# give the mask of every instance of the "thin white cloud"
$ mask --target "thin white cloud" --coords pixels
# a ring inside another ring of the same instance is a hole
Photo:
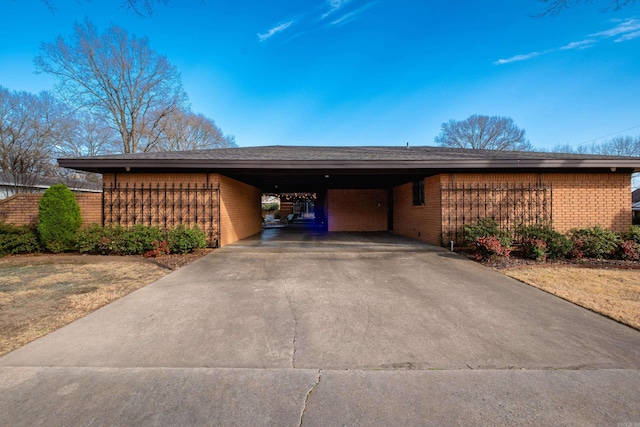
[[[634,31],[636,32],[627,33],[613,41],[617,42],[622,42],[635,39],[640,37],[640,31]]]
[[[264,33],[258,33],[257,35],[260,41],[263,42],[269,39],[275,35],[285,30],[294,24],[294,20],[283,23],[282,23],[270,29]]]
[[[609,38],[628,33],[635,32],[640,30],[640,20],[634,19],[628,19],[617,23],[615,27],[608,30],[601,31],[590,35],[590,37],[598,37]]]
[[[527,60],[540,55],[542,53],[540,52],[530,52],[532,53],[518,55],[508,58],[504,59],[500,59],[494,62],[494,64],[499,65],[507,64],[509,63],[523,61]]]
[[[329,7],[329,10],[323,14],[322,13],[321,19],[324,19],[341,9],[341,8],[345,6],[353,0],[327,0],[327,3]]]
[[[583,49],[588,48],[593,46],[597,41],[593,39],[586,39],[584,40],[572,42],[566,45],[559,48],[559,50],[564,50]]]
[[[616,24],[614,27],[607,30],[597,32],[589,35],[589,38],[582,40],[572,42],[562,47],[524,54],[516,55],[512,57],[504,59],[500,59],[494,62],[495,65],[502,65],[514,62],[523,61],[542,55],[554,52],[589,48],[605,40],[615,37],[617,37],[613,42],[622,42],[635,39],[640,37],[640,20],[634,19],[628,19],[624,20],[616,20],[611,22]]]
[[[331,22],[330,25],[337,25],[346,23],[352,20],[356,16],[360,14],[368,9],[375,4],[380,1],[372,1],[355,10],[344,15]]]
[[[321,5],[306,12],[292,17],[287,21],[277,25],[263,33],[258,33],[257,36],[260,41],[264,42],[293,26],[297,29],[287,40],[292,40],[302,35],[311,33],[349,22],[366,10],[372,6],[384,0],[325,0]],[[362,5],[356,9],[355,8],[358,2]],[[332,20],[325,19],[333,14]]]

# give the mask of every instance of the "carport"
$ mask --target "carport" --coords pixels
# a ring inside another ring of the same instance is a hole
[[[177,152],[145,153],[59,159],[59,164],[64,167],[103,174],[105,197],[103,201],[103,223],[174,225],[178,223],[197,224],[207,230],[212,245],[225,245],[260,232],[260,193],[311,192],[316,194],[316,220],[330,231],[379,231],[392,230],[399,234],[438,245],[458,238],[462,225],[484,217],[491,217],[507,227],[517,223],[553,222],[556,229],[563,231],[570,228],[598,224],[621,232],[631,224],[630,197],[630,174],[640,169],[639,158],[569,154],[453,149],[437,147],[334,147],[271,146]]]

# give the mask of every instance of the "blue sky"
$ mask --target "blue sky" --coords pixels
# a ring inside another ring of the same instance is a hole
[[[51,0],[58,10],[52,12],[39,0],[1,0],[4,18],[0,31],[0,85],[9,89],[37,92],[54,88],[50,76],[35,74],[33,62],[41,42],[71,34],[73,23],[88,18],[102,30],[114,23],[139,36],[148,36],[151,46],[179,68],[193,110],[214,119],[224,132],[235,135],[239,146],[277,145],[432,145],[442,123],[452,119],[461,120],[472,114],[511,116],[537,148],[551,148],[558,144],[578,145],[606,140],[615,135],[640,135],[640,6],[602,14],[597,5],[576,7],[557,16],[534,18],[543,6],[536,0],[506,0],[426,2],[403,0],[233,0],[171,0],[168,6],[158,6],[153,17],[140,17],[118,7],[116,0]]]

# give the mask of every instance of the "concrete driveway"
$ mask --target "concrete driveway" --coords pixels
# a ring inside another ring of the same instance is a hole
[[[333,234],[275,229],[226,247],[162,279],[0,359],[0,425],[99,424],[172,425],[399,425],[466,425],[470,424],[593,425],[640,422],[640,333],[436,247],[387,234]]]

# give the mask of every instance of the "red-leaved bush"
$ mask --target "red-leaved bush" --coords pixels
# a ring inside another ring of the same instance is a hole
[[[640,260],[640,245],[632,240],[627,240],[620,243],[619,252],[620,258],[624,260],[629,260],[636,261]]]
[[[478,238],[473,241],[473,245],[475,248],[475,256],[476,260],[491,259],[489,258],[502,257],[509,258],[511,252],[510,248],[503,246],[497,238],[492,236]]]
[[[155,258],[159,256],[166,255],[170,253],[170,249],[169,245],[167,241],[153,241],[151,242],[153,249],[145,253],[146,258]]]

